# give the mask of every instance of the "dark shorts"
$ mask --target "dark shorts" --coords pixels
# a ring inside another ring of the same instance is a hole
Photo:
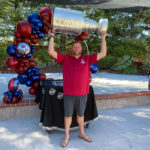
[[[84,95],[78,96],[68,95],[64,95],[64,114],[67,118],[68,117],[72,116],[75,109],[76,109],[76,111],[79,116],[83,116],[84,115],[85,107],[86,109],[87,97],[88,95],[86,94]]]

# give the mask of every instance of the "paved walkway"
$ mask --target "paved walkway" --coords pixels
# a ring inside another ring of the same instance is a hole
[[[94,88],[95,95],[96,94],[102,94],[119,93],[130,92],[139,91],[148,90],[148,78],[147,76],[137,75],[132,75],[114,74],[105,72],[101,72],[101,73],[92,74],[92,80],[91,84]],[[17,74],[10,73],[12,74],[0,74],[0,102],[3,98],[3,93],[8,90],[8,83],[11,78],[17,77]],[[20,84],[19,87],[20,88],[23,90],[24,94],[24,99],[30,99],[35,97],[30,95],[29,96],[28,89],[29,91],[29,87]],[[46,73],[47,77],[47,78],[62,79],[62,73]]]
[[[52,134],[49,134],[39,126],[39,118],[35,118],[17,119],[12,120],[0,121],[0,150],[59,150],[63,149],[70,150],[88,150],[86,149],[93,150],[150,150],[150,105],[145,106],[141,106],[124,108],[108,110],[98,111],[101,118],[91,123],[88,129],[85,128],[85,132],[93,138],[93,142],[89,143],[77,137],[78,135],[78,130],[71,131],[70,136],[70,140],[68,146],[65,148],[61,148],[59,144],[64,136],[64,132],[60,131],[53,131]]]

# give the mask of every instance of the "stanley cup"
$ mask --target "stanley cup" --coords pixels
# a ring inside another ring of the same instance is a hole
[[[107,31],[108,23],[108,19],[100,19],[98,23],[95,21],[91,19],[86,18],[82,12],[74,10],[62,8],[56,7],[54,5],[53,9],[52,24],[52,28],[55,28],[55,32],[63,34],[75,35],[76,36],[80,35],[81,33],[85,31],[92,32],[97,31],[95,32],[101,33],[105,33]]]

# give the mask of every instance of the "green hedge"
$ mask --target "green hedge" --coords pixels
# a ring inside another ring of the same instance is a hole
[[[113,65],[113,63],[114,65],[117,61],[116,57],[112,56],[107,56],[98,61],[98,65],[100,69],[110,69]]]

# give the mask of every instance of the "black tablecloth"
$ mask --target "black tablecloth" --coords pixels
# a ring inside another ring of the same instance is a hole
[[[64,130],[64,115],[63,96],[63,81],[61,80],[42,80],[39,87],[38,92],[36,96],[35,101],[36,102],[39,104],[39,109],[41,110],[40,125],[47,130],[57,129]],[[89,88],[89,91],[87,103],[84,115],[84,122],[85,124],[89,122],[98,118],[97,108],[96,105],[93,87],[91,85]],[[76,121],[76,112],[75,110],[72,117],[72,123],[70,129],[73,129],[78,128],[78,125]]]

